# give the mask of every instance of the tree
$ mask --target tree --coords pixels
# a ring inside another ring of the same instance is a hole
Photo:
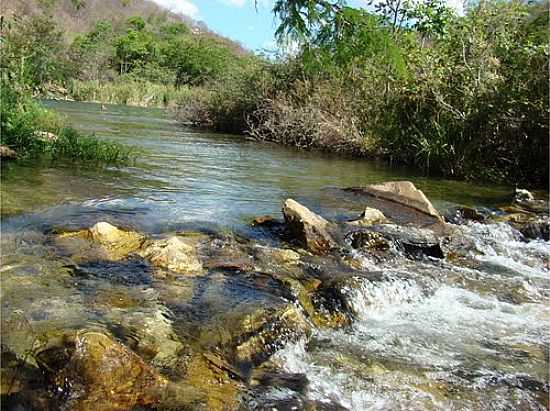
[[[66,46],[62,32],[58,31],[50,18],[43,16],[35,16],[29,18],[15,19],[6,23],[7,28],[4,40],[2,44],[2,56],[3,64],[7,64],[3,68],[7,75],[19,84],[37,90],[44,88],[49,83],[62,83],[73,70],[66,54]]]

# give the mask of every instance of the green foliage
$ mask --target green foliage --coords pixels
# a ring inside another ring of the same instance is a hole
[[[415,3],[401,0],[384,0],[374,4],[375,15],[332,2],[319,1],[277,1],[274,11],[281,21],[279,31],[301,39],[303,44],[297,59],[302,68],[284,90],[260,103],[252,130],[258,137],[302,146],[319,146],[328,150],[342,148],[340,118],[346,117],[349,123],[357,126],[371,154],[380,155],[436,173],[454,177],[548,185],[548,64],[549,58],[547,4],[499,0],[491,0],[471,5],[464,16],[456,16],[441,0],[426,0]],[[328,138],[326,121],[330,117],[334,138]],[[329,96],[339,89],[340,103],[334,104]],[[305,119],[302,123],[289,121],[299,114]],[[324,139],[310,137],[304,145],[304,136],[326,135]]]
[[[19,158],[26,157],[45,156],[52,159],[62,158],[83,161],[117,163],[129,161],[134,155],[132,150],[117,143],[102,141],[92,137],[82,135],[76,131],[65,126],[64,120],[54,113],[46,109],[32,99],[29,94],[20,87],[16,87],[3,76],[0,85],[0,110],[1,126],[0,144],[8,146],[16,151]],[[46,136],[55,136],[50,139]]]
[[[13,20],[6,22],[6,28],[2,43],[2,67],[4,75],[11,81],[24,87],[39,91],[50,83],[61,83],[72,74],[72,68],[67,55],[62,32],[58,31],[54,24],[46,17],[33,17]]]

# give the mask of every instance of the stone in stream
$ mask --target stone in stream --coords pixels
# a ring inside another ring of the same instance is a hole
[[[236,272],[245,272],[254,270],[254,264],[252,256],[248,254],[250,253],[248,241],[242,239],[232,235],[225,235],[215,238],[202,244],[199,250],[200,256],[204,266],[210,270],[222,270]]]
[[[310,251],[316,254],[324,254],[336,247],[336,243],[331,234],[328,232],[329,222],[292,199],[287,199],[283,206],[283,212],[286,224],[290,231],[300,243]]]
[[[514,202],[521,203],[525,202],[529,202],[535,200],[534,195],[529,191],[525,189],[516,188],[515,191],[514,198]]]
[[[394,224],[384,224],[373,227],[373,231],[379,233],[395,242],[398,248],[403,250],[408,257],[415,258],[426,256],[441,259],[445,257],[444,253],[441,247],[441,238],[431,230],[414,227],[393,225]]]
[[[349,220],[348,224],[360,226],[367,226],[384,223],[388,222],[387,218],[384,215],[380,210],[370,207],[366,207],[362,214],[361,214],[359,219],[350,221]]]
[[[468,221],[485,222],[489,216],[489,210],[479,210],[474,208],[468,207],[454,207],[449,209],[445,211],[444,217],[445,221],[454,224],[463,224]]]
[[[55,239],[55,243],[64,250],[64,252],[70,255],[73,260],[80,262],[105,259],[105,260],[118,261],[139,250],[145,239],[143,235],[136,232],[123,230],[112,225],[106,222],[98,222],[89,229],[59,234]]]
[[[379,184],[369,185],[364,188],[366,192],[377,197],[389,200],[412,208],[442,221],[441,216],[421,190],[417,189],[411,181],[396,181],[394,182],[387,182]]]
[[[168,385],[168,381],[149,366],[139,357],[104,333],[92,331],[82,331],[77,333],[76,337],[67,336],[60,345],[47,348],[37,354],[37,360],[40,366],[51,379],[52,384],[56,387],[56,391],[65,395],[71,409],[78,410],[126,410],[141,406],[153,406],[159,403]]]
[[[403,252],[407,257],[415,259],[424,256],[442,259],[445,255],[441,247],[441,238],[431,230],[408,226],[400,226],[392,224],[380,224],[368,228],[351,231],[346,234],[347,242],[355,249],[362,250],[375,257],[382,260],[389,257],[395,257],[395,250]]]
[[[198,257],[196,248],[197,243],[203,238],[199,236],[191,236],[187,237],[177,236],[172,236],[165,239],[154,240],[147,242],[139,253],[142,257],[149,260],[154,266],[164,268],[179,273],[190,275],[200,275],[204,273],[203,266]]]

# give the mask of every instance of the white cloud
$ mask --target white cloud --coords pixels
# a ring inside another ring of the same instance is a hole
[[[190,0],[151,0],[160,6],[165,8],[173,12],[186,15],[195,18],[199,17],[199,10],[197,6]]]

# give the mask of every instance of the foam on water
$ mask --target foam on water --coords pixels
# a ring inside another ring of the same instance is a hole
[[[344,290],[348,303],[357,319],[350,329],[317,332],[309,344],[304,341],[289,345],[276,354],[274,361],[286,372],[306,374],[310,382],[307,394],[312,400],[336,402],[352,410],[437,409],[514,409],[523,407],[527,409],[543,409],[538,396],[547,376],[546,348],[550,342],[547,326],[550,320],[549,290],[550,278],[547,263],[550,252],[550,244],[543,241],[524,242],[517,231],[504,224],[483,225],[475,223],[460,227],[466,239],[475,244],[469,255],[482,263],[478,268],[456,267],[447,263],[431,266],[432,274],[429,279],[419,277],[429,268],[426,262],[411,263],[399,272],[389,267],[384,270],[386,281],[360,280],[358,286]],[[502,282],[511,287],[521,288],[537,299],[533,302],[511,303],[502,298],[500,288],[489,287],[486,293],[463,287],[468,282],[448,280],[475,277],[478,283]]]

